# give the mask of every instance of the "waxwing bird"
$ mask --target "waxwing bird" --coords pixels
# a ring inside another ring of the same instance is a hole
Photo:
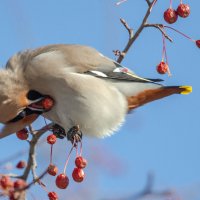
[[[164,86],[159,83],[160,79],[151,79],[141,78],[128,69],[123,67],[118,63],[106,57],[93,48],[79,45],[64,45],[52,45],[46,46],[33,50],[29,50],[18,53],[9,59],[5,69],[0,70],[0,122],[4,124],[4,128],[0,131],[0,139],[21,129],[36,120],[40,114],[62,127],[66,132],[78,124],[84,135],[99,137],[109,136],[118,129],[123,122],[128,111],[134,109],[147,103],[173,94],[188,94],[193,89],[189,86]],[[35,109],[32,105],[42,99],[46,94],[54,99],[55,103],[51,111],[45,112],[41,109]]]

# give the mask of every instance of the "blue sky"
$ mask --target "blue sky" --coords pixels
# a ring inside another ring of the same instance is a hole
[[[95,192],[95,199],[130,194],[143,188],[148,171],[153,171],[156,177],[155,188],[186,188],[200,183],[200,165],[199,154],[200,150],[199,117],[200,106],[199,101],[200,95],[199,72],[200,74],[199,61],[200,51],[192,42],[169,30],[168,33],[174,40],[173,44],[166,42],[170,68],[173,76],[169,78],[167,75],[162,76],[157,74],[155,67],[161,60],[162,46],[162,38],[159,30],[149,28],[144,30],[122,63],[143,77],[160,78],[165,79],[164,85],[193,85],[193,93],[187,96],[175,95],[152,103],[138,109],[128,116],[126,122],[117,134],[104,140],[98,140],[85,138],[86,145],[90,146],[85,153],[89,155],[92,147],[98,147],[106,157],[108,152],[122,162],[123,168],[122,172],[116,175],[101,169],[94,165],[98,175],[97,186]],[[4,66],[9,57],[18,51],[56,43],[74,43],[92,46],[111,58],[115,59],[112,50],[117,49],[122,49],[127,41],[128,34],[119,21],[120,17],[124,18],[135,31],[139,25],[147,7],[145,0],[129,0],[117,8],[114,0],[70,0],[50,1],[2,0],[0,11],[1,34],[0,43],[0,65]],[[199,14],[200,1],[184,1],[191,5],[191,16],[186,19],[180,19],[172,26],[196,39],[200,39]],[[27,146],[21,142],[16,142],[15,135],[1,141],[1,151],[0,160]],[[149,23],[164,23],[162,16],[165,9],[169,8],[169,0],[157,2],[149,19]],[[92,180],[94,174],[88,170],[88,179]],[[177,7],[179,0],[172,4]],[[40,126],[43,122],[38,122],[36,126]],[[46,153],[38,153],[40,157]]]

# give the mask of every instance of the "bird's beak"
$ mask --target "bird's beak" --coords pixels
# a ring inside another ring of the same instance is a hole
[[[41,97],[38,99],[30,102],[32,103],[28,105],[27,108],[28,108],[33,111],[44,112],[45,111],[43,105],[42,104],[42,100],[46,97]]]
[[[14,122],[10,122],[6,123],[2,129],[1,131],[0,129],[0,139],[1,139],[5,137],[22,129],[28,125],[29,125],[35,121],[39,115],[37,114],[31,114],[33,115],[29,115],[18,121]]]

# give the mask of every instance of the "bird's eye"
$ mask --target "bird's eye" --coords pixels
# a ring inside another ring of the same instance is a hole
[[[32,101],[39,99],[43,97],[43,95],[38,92],[34,90],[30,90],[27,94],[27,98]]]

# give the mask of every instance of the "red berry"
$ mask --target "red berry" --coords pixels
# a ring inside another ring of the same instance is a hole
[[[52,98],[48,97],[47,97],[43,99],[41,103],[42,103],[42,105],[45,110],[49,110],[53,107],[54,103],[54,100]]]
[[[55,143],[57,139],[55,135],[53,134],[49,135],[47,138],[47,142],[52,145],[55,144]]]
[[[56,165],[50,164],[48,167],[48,173],[53,176],[55,176],[58,172],[58,167],[57,169]]]
[[[82,182],[85,176],[83,169],[78,168],[74,168],[72,175],[74,181],[78,182]]]
[[[185,4],[182,4],[182,3],[178,6],[177,10],[177,14],[181,17],[185,18],[189,16],[190,12],[190,8],[189,5]]]
[[[56,186],[61,189],[63,189],[67,188],[68,184],[69,184],[69,180],[67,176],[65,174],[61,174],[57,176],[56,179]]]
[[[26,163],[25,161],[19,161],[17,165],[16,164],[16,168],[21,169],[25,168],[27,164]]]
[[[14,188],[17,189],[21,189],[25,187],[26,186],[26,182],[24,180],[20,179],[18,181],[17,179],[14,183]]]
[[[29,135],[28,134],[28,130],[25,128],[21,130],[16,133],[17,137],[21,140],[26,140],[27,139]]]
[[[163,61],[161,62],[157,65],[157,72],[160,74],[164,74],[168,72],[169,70],[168,65],[164,62]]]
[[[49,200],[58,200],[58,195],[54,192],[49,192],[48,194]]]
[[[0,184],[3,189],[5,189],[13,187],[13,183],[10,179],[10,177],[6,176],[2,176],[0,180]]]
[[[196,44],[199,49],[200,47],[200,40],[196,40]]]
[[[167,23],[171,24],[176,22],[178,18],[178,14],[177,13],[174,9],[171,8],[167,9],[164,13],[164,18]]]
[[[76,156],[75,163],[78,168],[85,168],[87,164],[87,160],[84,158],[80,156],[78,156],[77,158]]]

